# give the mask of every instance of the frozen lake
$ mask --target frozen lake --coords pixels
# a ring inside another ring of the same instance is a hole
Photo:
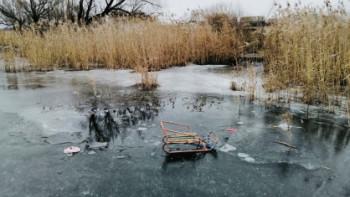
[[[63,71],[20,73],[0,73],[0,186],[1,196],[171,196],[350,196],[350,150],[349,146],[350,134],[347,118],[343,113],[333,115],[321,112],[315,107],[308,112],[305,106],[296,103],[286,106],[279,104],[266,104],[260,100],[250,101],[248,93],[229,90],[233,79],[241,86],[250,82],[246,75],[237,73],[231,66],[201,66],[193,65],[185,67],[177,67],[157,72],[160,87],[152,91],[143,91],[135,86],[138,75],[127,70],[110,71],[104,70],[79,71],[75,72]],[[168,120],[188,124],[193,130],[202,135],[214,130],[219,137],[219,142],[214,152],[210,153],[175,157],[166,155],[162,148],[162,132],[158,125],[161,120]],[[96,149],[92,151],[86,149],[87,141],[95,131],[102,128],[113,131],[113,135],[108,136],[108,148]],[[63,149],[72,145],[80,147],[82,151],[70,157],[63,154]],[[289,111],[293,114],[289,139],[286,122],[280,116]],[[116,123],[113,128],[103,125],[109,112]],[[274,142],[277,141],[288,142],[297,148],[294,149]],[[101,126],[94,127],[91,122],[92,117]],[[238,132],[227,132],[226,128],[235,128]],[[258,79],[256,95],[260,93],[259,87],[261,83]],[[260,71],[262,66],[256,66],[255,70]]]

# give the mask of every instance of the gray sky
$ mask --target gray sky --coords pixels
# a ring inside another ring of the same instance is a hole
[[[181,17],[187,13],[187,16],[190,12],[189,10],[197,9],[201,9],[209,7],[219,3],[220,4],[222,3],[234,8],[239,6],[243,12],[243,15],[247,16],[248,15],[258,15],[267,17],[271,9],[272,9],[274,0],[166,0],[162,0],[163,4],[163,9],[162,11],[168,14],[175,14],[177,18]],[[299,1],[301,1],[303,5],[324,5],[324,0],[275,0],[279,4],[286,5],[287,1],[293,4]],[[350,0],[344,0],[347,10],[350,10]],[[338,0],[330,0],[333,5],[338,5]]]

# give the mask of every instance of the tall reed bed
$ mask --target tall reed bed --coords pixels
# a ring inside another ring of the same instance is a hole
[[[64,69],[81,70],[94,68],[97,65],[108,69],[129,68],[137,71],[152,70],[157,70],[168,67],[190,63],[204,64],[234,61],[242,51],[242,42],[239,33],[227,23],[223,23],[223,26],[219,32],[207,22],[189,24],[177,23],[169,23],[165,24],[153,19],[142,20],[140,19],[120,19],[118,20],[111,20],[98,24],[96,23],[89,27],[79,27],[75,24],[64,24],[54,27],[43,33],[36,32],[35,27],[18,32],[13,31],[0,34],[0,44],[10,46],[12,51],[16,48],[17,54],[27,59],[31,65],[28,69],[35,70],[41,70]]]
[[[349,97],[350,69],[350,20],[343,8],[334,9],[327,3],[323,8],[300,8],[297,4],[295,8],[290,7],[280,11],[275,21],[267,30],[267,34],[264,43],[264,48],[265,70],[267,74],[267,79],[265,86],[268,91],[273,91],[277,89],[282,89],[290,87],[296,87],[302,91],[303,95],[303,101],[310,104],[319,103],[334,104],[334,96],[337,95]]]
[[[8,30],[0,30],[0,47],[7,46],[9,46],[12,42],[13,44],[14,39],[13,41],[14,38],[15,40],[14,31]]]

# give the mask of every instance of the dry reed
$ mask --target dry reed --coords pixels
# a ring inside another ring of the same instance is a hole
[[[293,115],[289,112],[287,112],[285,113],[281,115],[280,114],[280,118],[284,120],[286,122],[287,126],[287,130],[284,130],[287,132],[289,143],[290,144],[292,140],[291,129],[291,124],[293,119]]]
[[[165,24],[153,19],[142,20],[140,19],[126,19],[112,20],[98,24],[96,23],[89,27],[79,27],[75,24],[62,24],[56,27],[52,26],[49,30],[43,33],[39,33],[34,26],[21,32],[9,31],[0,33],[0,45],[10,46],[10,50],[18,49],[16,53],[25,58],[30,62],[31,66],[27,67],[28,70],[50,70],[59,69],[82,70],[91,69],[97,66],[110,69],[129,68],[137,71],[140,68],[150,71],[154,71],[173,66],[184,65],[191,63],[203,64],[214,63],[232,62],[239,56],[242,51],[242,43],[239,33],[227,23],[223,23],[220,31],[216,31],[209,23],[205,21],[200,23],[192,24],[171,23]]]
[[[279,12],[278,18],[268,29],[264,44],[264,49],[265,71],[268,77],[264,87],[270,92],[279,89],[283,89],[289,87],[294,87],[298,88],[302,91],[303,95],[302,101],[309,104],[323,103],[333,105],[333,95],[337,95],[349,97],[350,63],[350,20],[343,8],[340,7],[335,9],[328,4],[322,8],[300,8],[300,4],[293,8],[290,7]]]

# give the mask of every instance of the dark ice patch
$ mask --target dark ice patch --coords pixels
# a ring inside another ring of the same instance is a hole
[[[60,133],[47,137],[47,139],[45,139],[45,143],[46,142],[53,145],[69,143],[79,143],[83,141],[82,137],[82,133],[80,132],[60,132]]]

